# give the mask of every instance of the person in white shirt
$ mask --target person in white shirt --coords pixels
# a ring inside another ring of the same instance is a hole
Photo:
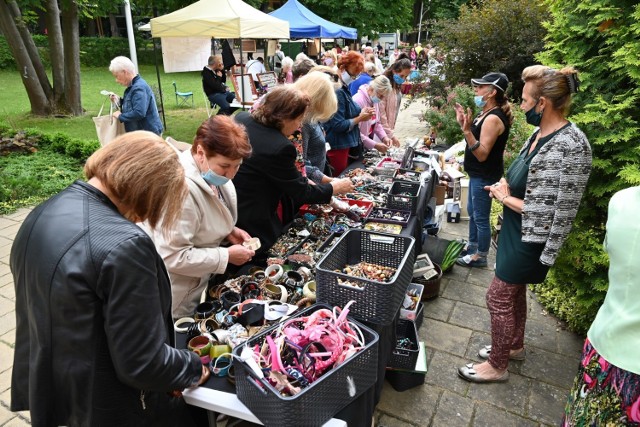
[[[374,52],[374,50],[372,46],[365,46],[364,49],[364,55],[366,59],[368,54],[373,54],[374,58],[374,63],[377,69],[378,73],[380,73],[385,70],[384,69],[384,68],[381,61],[378,56]]]
[[[259,82],[257,75],[262,73],[266,73],[266,69],[264,65],[264,61],[262,57],[258,57],[257,59],[251,60],[247,62],[246,67],[246,72],[252,75],[252,79],[258,88]]]

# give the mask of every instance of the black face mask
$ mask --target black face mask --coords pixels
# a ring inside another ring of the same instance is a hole
[[[537,105],[538,105],[539,99],[538,100],[534,106],[529,110],[525,112],[526,122],[531,125],[535,126],[539,126],[543,115],[543,110],[539,112],[534,111]]]

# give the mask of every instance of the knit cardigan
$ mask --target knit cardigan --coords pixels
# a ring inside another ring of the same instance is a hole
[[[532,159],[527,180],[522,215],[522,241],[526,243],[541,243],[545,245],[540,257],[540,262],[545,265],[552,266],[562,245],[569,234],[590,174],[592,161],[591,148],[585,134],[572,122],[570,125],[560,130],[554,137],[541,147],[537,155]],[[524,153],[535,133],[526,142],[520,153]]]

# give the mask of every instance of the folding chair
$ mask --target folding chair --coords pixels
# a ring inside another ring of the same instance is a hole
[[[206,110],[207,110],[207,114],[209,118],[215,115],[219,112],[220,108],[221,107],[216,104],[212,104],[203,90],[202,92],[204,97]]]
[[[171,83],[173,84],[176,98],[176,105],[179,106],[186,106],[190,98],[192,106],[191,107],[195,106],[194,105],[193,96],[193,92],[180,92],[177,90],[177,86],[175,81]]]

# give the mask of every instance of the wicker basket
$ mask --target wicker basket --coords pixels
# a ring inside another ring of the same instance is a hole
[[[264,379],[259,379],[249,367],[239,356],[245,346],[251,347],[264,341],[265,336],[281,325],[276,325],[256,335],[234,349],[233,365],[235,370],[237,395],[240,401],[244,403],[263,424],[269,426],[295,427],[302,426],[321,426],[373,385],[377,382],[378,348],[378,336],[374,331],[358,322],[355,322],[362,332],[366,343],[364,348],[340,365],[329,371],[309,386],[296,395],[284,397]],[[300,312],[296,317],[307,316],[322,308],[331,308],[326,305],[316,304]]]
[[[328,303],[332,306],[343,306],[353,299],[357,302],[351,307],[350,313],[357,319],[377,324],[390,324],[397,314],[412,276],[414,260],[414,239],[410,237],[377,233],[359,229],[350,229],[340,239],[318,263],[316,268],[317,298],[318,302]],[[395,268],[396,272],[388,283],[351,276],[340,272],[347,265],[356,264],[363,261]],[[355,283],[358,287],[340,284],[338,279]]]

